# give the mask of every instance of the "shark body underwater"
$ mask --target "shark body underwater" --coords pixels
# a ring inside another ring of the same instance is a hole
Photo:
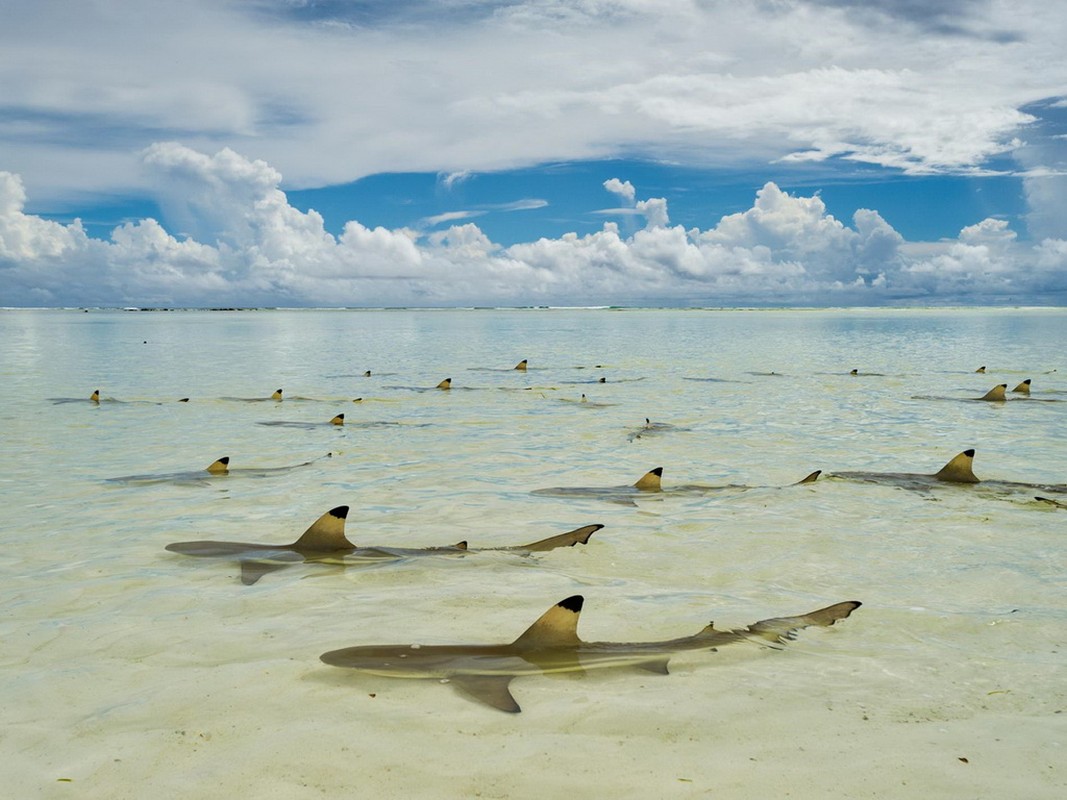
[[[986,488],[1011,492],[1022,490],[1039,490],[1052,493],[1067,493],[1067,484],[1046,484],[1038,483],[979,479],[973,472],[974,449],[968,449],[955,456],[937,472],[932,474],[916,473],[900,473],[849,471],[829,473],[829,477],[857,481],[895,485],[902,488],[923,491],[945,484],[962,485],[979,485]]]
[[[598,487],[552,487],[534,490],[533,495],[572,498],[591,498],[624,505],[636,505],[635,498],[668,495],[704,495],[730,491],[741,492],[757,488],[784,488],[782,487],[759,487],[740,484],[707,485],[697,484],[690,484],[667,487],[662,486],[662,467],[657,467],[644,475],[633,484],[620,486]],[[816,470],[790,486],[814,483],[821,474],[821,470]]]
[[[674,655],[683,651],[710,650],[729,644],[751,640],[778,645],[794,639],[797,630],[813,626],[828,627],[849,616],[862,603],[848,600],[799,616],[765,619],[745,628],[719,631],[711,623],[694,635],[666,640],[634,643],[612,642],[585,642],[577,636],[577,623],[585,599],[577,594],[554,605],[512,643],[477,645],[375,645],[348,647],[324,653],[319,658],[326,664],[386,677],[434,679],[448,683],[470,699],[513,714],[522,710],[508,688],[513,679],[520,676],[584,672],[595,669],[634,667],[656,674],[668,674],[668,661]]]
[[[166,473],[155,473],[123,476],[106,479],[110,483],[117,483],[129,485],[144,485],[162,483],[189,484],[203,485],[215,479],[236,477],[265,478],[288,474],[294,470],[314,464],[322,458],[333,457],[331,452],[322,457],[292,465],[273,467],[230,468],[230,457],[222,457],[200,470]]]
[[[434,555],[461,555],[474,552],[490,551],[526,554],[587,543],[592,534],[605,527],[599,524],[588,525],[527,544],[507,547],[469,548],[466,541],[440,547],[406,548],[387,546],[357,546],[346,537],[345,526],[349,506],[338,506],[322,515],[295,542],[280,545],[255,543],[203,540],[168,544],[165,550],[189,556],[235,558],[240,562],[242,584],[253,585],[264,575],[298,563],[322,563],[337,566],[360,563],[364,564]]]

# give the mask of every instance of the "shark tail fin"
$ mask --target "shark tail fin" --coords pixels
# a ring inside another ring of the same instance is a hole
[[[527,371],[528,361],[527,359],[523,359],[515,365],[514,370],[519,371]]]
[[[577,624],[585,599],[580,595],[574,595],[561,601],[549,609],[520,636],[512,643],[518,647],[552,647],[575,646],[581,642],[577,634]]]
[[[345,536],[345,522],[349,509],[346,504],[332,509],[324,514],[309,527],[294,544],[294,548],[324,552],[356,548]]]
[[[658,467],[644,474],[638,481],[633,484],[633,487],[642,491],[660,491],[663,467]]]
[[[206,471],[212,474],[227,474],[230,458],[227,456],[218,459],[205,468]]]
[[[435,388],[443,390],[447,390],[451,389],[452,378],[446,378],[439,383]]]
[[[972,471],[973,460],[975,453],[975,449],[969,449],[959,454],[952,459],[939,471],[933,477],[938,480],[957,483],[979,483],[980,481]]]
[[[99,403],[100,399],[100,390],[94,390],[89,398],[90,402]]]
[[[344,413],[340,413],[334,417],[330,420],[330,424],[338,426],[344,425],[344,421],[345,417]]]
[[[528,544],[519,546],[514,550],[534,552],[543,552],[562,547],[573,546],[577,544],[586,544],[592,535],[604,527],[600,524],[592,524],[575,529],[571,531],[550,537]]]
[[[979,399],[986,401],[1002,401],[1006,400],[1006,394],[1007,384],[1000,384],[995,386]]]
[[[784,643],[795,638],[795,631],[811,626],[828,627],[849,616],[851,612],[862,604],[858,601],[845,601],[799,616],[775,618],[759,621],[741,632],[775,643]]]
[[[1014,389],[1010,390],[1014,393],[1017,393],[1029,395],[1031,387],[1032,379],[1029,378],[1019,383]]]
[[[273,400],[279,401],[283,399],[283,389],[279,388],[272,393],[271,398]]]
[[[816,482],[821,474],[822,470],[816,470],[794,484],[793,485],[809,484]]]

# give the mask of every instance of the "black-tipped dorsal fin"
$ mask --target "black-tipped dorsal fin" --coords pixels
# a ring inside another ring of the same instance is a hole
[[[271,399],[276,400],[283,400],[283,389],[279,388],[272,393]]]
[[[513,644],[518,647],[541,648],[575,646],[581,643],[577,633],[578,619],[584,603],[584,598],[580,595],[574,595],[561,601],[549,609],[520,636]]]
[[[988,392],[979,399],[987,401],[1001,401],[1006,400],[1005,392],[1007,388],[1007,384],[1000,384],[995,386]]]
[[[226,456],[218,459],[205,468],[206,471],[212,474],[224,474],[228,472],[228,467],[230,459]]]
[[[364,377],[371,377],[372,373],[371,370],[367,370],[363,373]]]
[[[449,390],[451,387],[452,378],[446,378],[439,383],[436,387],[438,389],[445,390]]]
[[[324,552],[351,549],[356,547],[345,537],[345,522],[349,509],[348,505],[342,505],[328,511],[312,524],[293,545],[294,549],[310,550]]]
[[[514,370],[521,371],[527,371],[528,361],[527,359],[523,359],[515,365]]]
[[[634,488],[644,491],[660,491],[663,467],[658,467],[644,474],[638,481],[633,484]]]
[[[344,421],[345,417],[344,413],[340,413],[334,417],[330,420],[330,424],[339,426],[344,425]]]
[[[99,403],[100,399],[100,390],[94,390],[89,398],[91,402]]]
[[[821,470],[816,470],[794,484],[795,485],[807,484],[816,482],[821,474]]]
[[[972,470],[973,460],[975,453],[975,449],[969,449],[959,454],[952,459],[937,473],[933,477],[938,480],[949,482],[966,483],[976,483],[980,482]]]
[[[1011,390],[1013,393],[1030,394],[1032,379],[1028,378],[1018,384],[1015,388]]]
[[[855,368],[851,370],[849,374],[852,376],[857,376],[858,374],[858,369]]]
[[[986,366],[983,365],[976,369],[974,373],[983,374],[986,372]]]
[[[466,540],[462,540],[452,545],[453,549],[461,550],[466,552],[469,548],[468,542]]]

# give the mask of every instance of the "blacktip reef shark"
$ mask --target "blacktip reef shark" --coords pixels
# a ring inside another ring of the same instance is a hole
[[[531,493],[538,496],[571,497],[598,499],[619,504],[635,506],[634,499],[644,496],[659,496],[667,494],[679,494],[700,495],[731,491],[740,492],[758,488],[784,488],[767,486],[752,486],[741,484],[712,485],[692,484],[675,486],[664,489],[662,485],[663,467],[657,467],[647,472],[633,484],[621,486],[597,487],[553,487],[535,490]],[[821,470],[816,470],[790,486],[814,483],[821,474]]]
[[[321,516],[294,542],[280,545],[206,540],[173,543],[166,546],[168,551],[196,557],[237,557],[241,567],[241,581],[246,585],[255,584],[262,576],[296,563],[322,563],[338,566],[359,563],[379,563],[429,555],[458,555],[486,551],[526,554],[588,543],[591,535],[605,527],[599,524],[588,525],[527,544],[507,547],[469,548],[466,540],[444,546],[420,548],[402,548],[382,545],[358,546],[346,538],[345,527],[349,506],[343,505],[332,509]]]
[[[981,402],[998,403],[1012,401],[1048,402],[1060,402],[1059,400],[1048,398],[1033,398],[1030,393],[1032,379],[1026,379],[1010,391],[1021,396],[1012,398],[1007,397],[1007,384],[1003,383],[996,385],[980,397],[955,398],[938,396],[918,395],[912,397],[912,399],[925,400],[952,400],[966,402]]]
[[[595,669],[635,667],[654,674],[669,675],[668,662],[673,655],[686,651],[711,650],[730,644],[747,641],[764,642],[776,647],[794,639],[797,631],[809,627],[829,627],[848,616],[862,604],[858,601],[844,601],[803,615],[765,619],[744,628],[719,631],[711,623],[694,635],[658,641],[638,642],[587,642],[580,639],[576,629],[585,598],[576,594],[555,604],[514,641],[505,644],[469,645],[374,645],[349,647],[324,653],[319,658],[326,664],[386,677],[432,679],[448,683],[468,698],[506,712],[517,713],[522,710],[509,690],[512,680],[522,676],[585,672]]]
[[[201,470],[123,476],[106,479],[110,483],[117,483],[129,485],[145,485],[161,483],[194,484],[206,484],[213,479],[241,477],[254,478],[265,478],[287,474],[294,470],[311,465],[324,458],[331,458],[333,454],[328,452],[322,457],[291,465],[276,467],[244,467],[234,468],[230,467],[230,457],[219,458]]]
[[[133,404],[152,405],[162,405],[162,402],[149,400],[120,400],[116,398],[102,396],[99,389],[92,391],[89,397],[71,398],[67,397],[47,398],[54,404],[87,403],[93,406],[99,406],[104,403],[129,405]],[[188,402],[189,398],[182,398],[177,402]]]
[[[637,439],[660,435],[673,432],[689,431],[689,428],[677,426],[668,423],[652,422],[646,416],[644,425],[640,428],[630,432],[628,436],[628,441],[632,442]]]
[[[283,401],[283,388],[278,388],[268,397],[253,397],[249,398],[245,397],[223,397],[222,400],[245,402],[261,402],[272,401],[279,402]]]
[[[942,484],[965,485],[979,485],[983,487],[1008,491],[1023,490],[1037,490],[1055,493],[1067,493],[1067,484],[1041,484],[1037,483],[979,479],[973,471],[974,449],[968,449],[955,456],[938,471],[932,474],[916,473],[893,473],[850,471],[829,473],[829,477],[875,483],[889,484],[912,490],[924,491]]]
[[[343,412],[326,421],[314,422],[306,422],[285,420],[271,421],[258,421],[256,424],[265,426],[295,428],[311,430],[322,428],[333,428],[354,427],[365,428],[391,426],[397,426],[401,423],[386,421],[369,421],[353,423],[347,422]]]

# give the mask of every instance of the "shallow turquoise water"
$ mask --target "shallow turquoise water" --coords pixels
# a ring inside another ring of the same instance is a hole
[[[1065,512],[1032,502],[1033,492],[950,486],[926,493],[833,479],[788,487],[814,469],[934,472],[957,452],[974,446],[979,478],[1067,484],[1067,311],[1039,309],[777,311],[605,310],[134,312],[0,311],[0,427],[3,432],[0,697],[6,716],[0,747],[14,796],[332,796],[357,789],[369,796],[531,796],[1060,797],[1064,788]],[[806,631],[783,652],[746,646],[673,660],[671,677],[623,671],[514,681],[522,715],[507,715],[473,704],[436,683],[378,678],[325,667],[319,653],[353,644],[487,642],[511,640],[551,604],[576,592],[587,597],[580,632],[588,640],[671,638],[695,632],[710,619],[733,626],[855,598],[865,605],[833,630]],[[182,539],[290,542],[326,509],[349,504],[348,535],[358,544],[508,546],[597,522],[607,526],[587,546],[531,556],[493,552],[342,570],[300,565],[242,587],[235,564],[184,558],[162,548]],[[235,468],[315,463],[276,477],[129,485],[108,478],[199,469],[226,454]],[[530,494],[541,487],[625,485],[659,465],[667,492],[628,505]],[[993,405],[965,399],[1032,377],[1032,398]],[[671,487],[695,483],[754,487],[705,495],[671,494]],[[258,425],[270,421],[324,423],[342,411],[348,425],[301,428]],[[635,437],[646,417],[686,429]],[[223,398],[266,398],[281,387],[286,400],[246,402]],[[452,392],[432,390],[450,376]]]

